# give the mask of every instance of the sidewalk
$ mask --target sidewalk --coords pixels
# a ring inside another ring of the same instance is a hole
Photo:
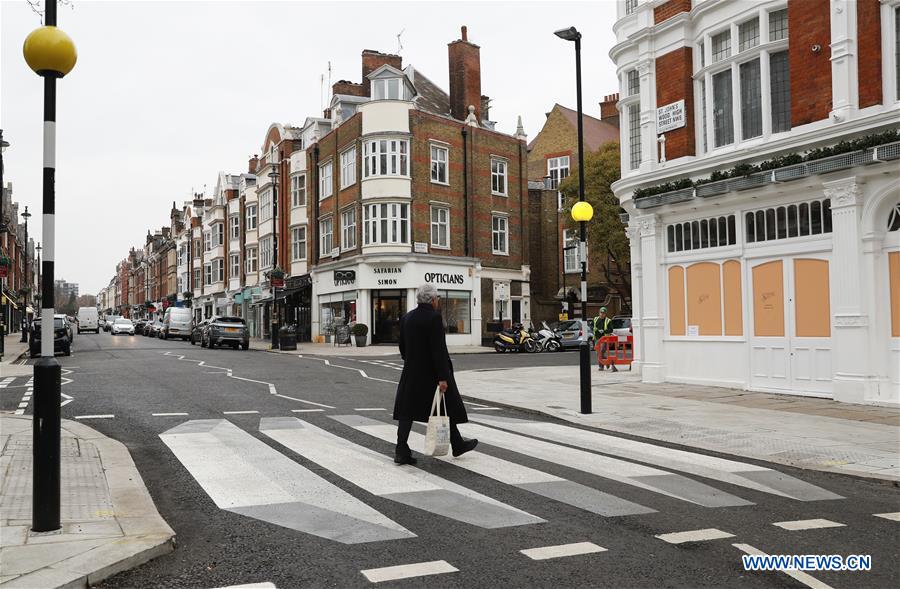
[[[17,376],[26,376],[32,374],[33,368],[30,366],[19,365],[15,363],[28,349],[28,342],[20,342],[21,336],[20,332],[6,335],[4,341],[4,353],[0,365],[0,377]]]
[[[384,356],[399,355],[399,348],[395,345],[372,345],[359,348],[354,345],[350,346],[346,345],[337,346],[330,343],[318,343],[298,342],[296,351],[271,350],[271,341],[254,338],[250,340],[250,349],[268,351],[273,353],[292,354],[292,355],[303,354],[326,356]],[[482,346],[448,346],[449,354],[466,354],[493,353],[493,348]]]
[[[640,382],[637,374],[621,371],[617,373],[599,372],[592,366],[592,415],[580,414],[579,373],[577,367],[531,367],[527,368],[463,371],[456,374],[456,379],[466,398],[532,411],[582,425],[729,454],[803,468],[895,481],[900,481],[900,409],[846,404],[823,399],[752,392],[723,388],[673,384],[647,384]]]
[[[0,429],[2,486],[0,490],[0,569],[0,588],[20,588],[86,587],[114,574],[139,565],[174,549],[174,533],[159,514],[125,446],[78,422],[63,419],[61,446],[61,531],[36,534],[30,532],[32,503],[32,417],[3,414],[0,418]]]

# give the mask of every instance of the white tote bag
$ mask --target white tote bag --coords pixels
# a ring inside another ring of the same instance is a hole
[[[427,426],[424,454],[430,456],[443,456],[448,453],[450,445],[450,424],[446,406],[446,402],[438,387],[435,393]],[[443,405],[443,416],[441,413],[441,405]]]

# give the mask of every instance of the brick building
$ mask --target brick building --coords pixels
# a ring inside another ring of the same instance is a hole
[[[0,257],[8,259],[7,277],[0,279],[0,322],[4,325],[5,333],[11,333],[20,331],[23,320],[33,313],[33,296],[37,291],[35,248],[34,240],[29,236],[26,242],[25,225],[21,215],[23,211],[17,202],[12,200],[12,182],[2,187],[2,219],[0,219]]]
[[[900,405],[900,181],[897,177],[900,45],[900,4],[897,0],[725,2],[678,0],[651,2],[618,1],[617,43],[610,52],[620,76],[622,178],[613,188],[630,217],[636,367],[644,380],[700,383],[828,397],[848,402]]]

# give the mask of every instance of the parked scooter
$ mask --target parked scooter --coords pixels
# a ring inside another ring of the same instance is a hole
[[[525,351],[530,353],[538,351],[538,346],[534,339],[521,324],[515,324],[511,330],[504,330],[497,334],[494,339],[494,347],[496,352],[517,351]]]
[[[557,352],[562,349],[561,336],[550,328],[546,322],[542,322],[542,329],[538,330],[533,336],[539,351]]]

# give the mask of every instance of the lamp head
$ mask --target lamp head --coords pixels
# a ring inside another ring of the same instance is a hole
[[[26,220],[32,216],[28,211],[28,207],[27,204],[23,213],[21,213],[21,216],[26,219]]]
[[[581,35],[574,26],[567,28],[558,30],[553,33],[560,38],[569,41],[575,41],[580,39]]]
[[[586,222],[591,220],[593,216],[593,208],[587,201],[579,201],[573,205],[571,213],[573,219],[578,222]]]
[[[54,26],[43,26],[33,31],[26,39],[23,46],[23,53],[26,61],[30,68],[40,76],[62,77],[69,73],[74,67],[77,60],[77,53],[74,43],[66,33]]]

